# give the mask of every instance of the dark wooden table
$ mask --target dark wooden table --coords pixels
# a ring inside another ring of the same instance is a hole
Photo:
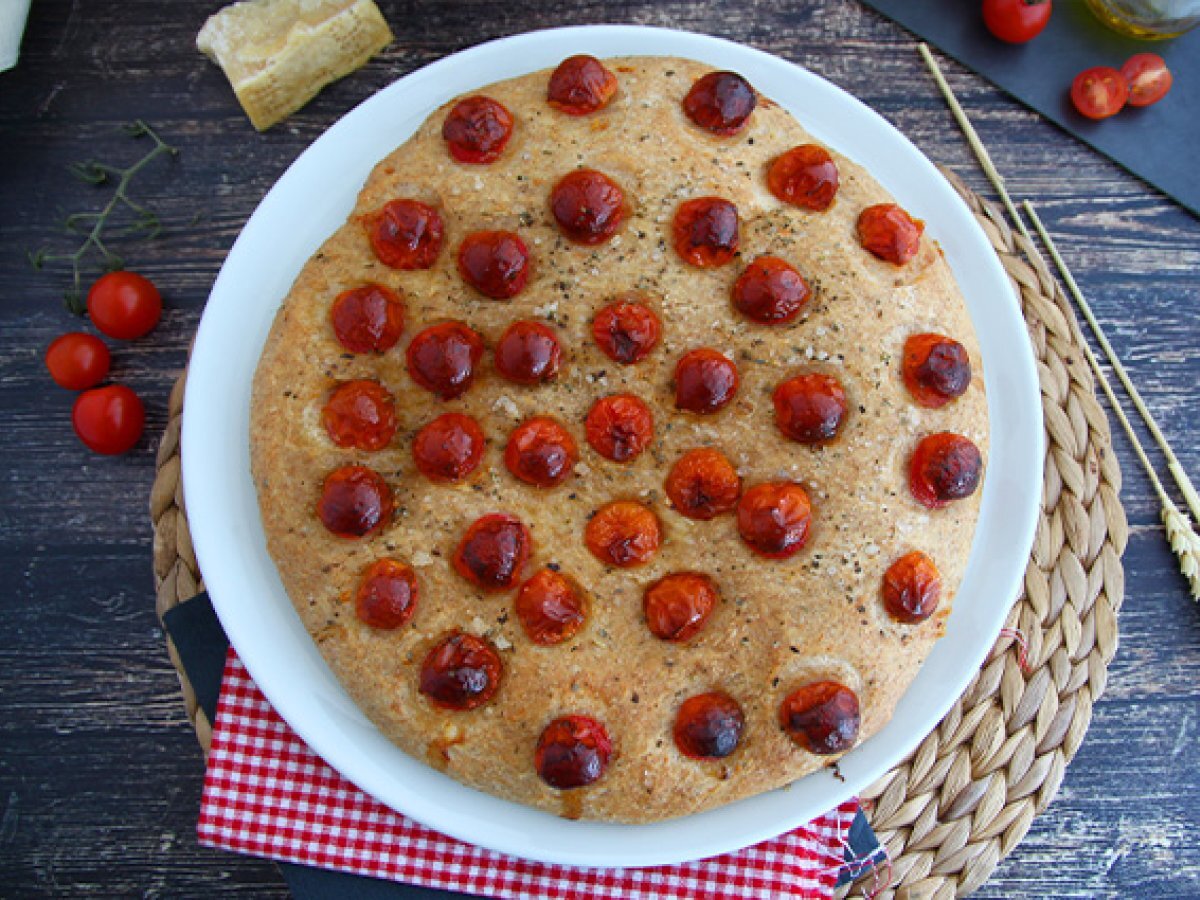
[[[655,2],[380,2],[398,38],[383,55],[265,136],[253,132],[219,71],[194,49],[195,33],[219,2],[160,3],[155,0],[43,0],[33,8],[18,69],[0,75],[0,404],[0,571],[3,575],[3,638],[0,661],[0,896],[282,896],[286,890],[272,864],[200,848],[194,832],[203,768],[153,608],[147,499],[168,390],[179,371],[213,279],[244,221],[284,168],[340,115],[405,72],[485,39],[551,25],[611,21],[664,25],[728,36],[803,64],[860,97],[895,123],[934,160],[951,165],[984,194],[988,188],[914,50],[910,35],[851,0]],[[1121,618],[1122,645],[1092,727],[1056,801],[977,897],[1200,897],[1200,767],[1195,763],[1200,716],[1200,622],[1162,537],[1156,502],[1122,435],[1116,443],[1127,478],[1123,498],[1134,531],[1125,562],[1129,590]],[[1200,290],[1200,221],[958,66],[946,70],[1016,195],[1035,200],[1188,470],[1200,477],[1200,344],[1196,306]],[[157,241],[120,243],[129,264],[161,285],[168,308],[151,337],[114,348],[114,377],[133,386],[148,402],[147,438],[125,458],[98,458],[79,445],[69,425],[73,396],[50,383],[40,357],[52,337],[81,325],[59,303],[64,274],[33,271],[25,252],[43,244],[69,249],[59,223],[71,211],[96,207],[100,195],[66,174],[66,164],[90,157],[126,164],[142,151],[118,126],[140,116],[183,151],[176,162],[154,164],[139,180],[136,191],[161,213],[167,229]]]

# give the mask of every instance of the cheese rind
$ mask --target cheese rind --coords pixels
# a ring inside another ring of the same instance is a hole
[[[373,0],[244,0],[223,8],[208,19],[197,36],[197,47],[223,69],[241,105],[257,130],[266,130],[306,104],[325,86],[357,69],[393,40],[392,33]]]

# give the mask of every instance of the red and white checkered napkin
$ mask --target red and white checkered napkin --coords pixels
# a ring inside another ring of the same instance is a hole
[[[642,898],[808,898],[828,900],[843,862],[844,840],[857,809],[855,801],[847,802],[803,827],[750,848],[693,863],[647,868],[580,868],[534,862],[483,849],[435,832],[380,804],[336,773],[304,744],[273,710],[233,651],[229,651],[205,780],[198,833],[205,845],[286,861],[491,897],[530,900],[569,898],[638,900]]]

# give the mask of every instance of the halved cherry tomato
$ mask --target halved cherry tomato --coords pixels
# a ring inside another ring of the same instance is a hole
[[[101,276],[89,290],[87,301],[88,313],[97,328],[110,337],[128,340],[142,337],[156,326],[161,316],[162,308],[161,295],[153,283],[141,275],[126,271],[114,271]]]
[[[1127,82],[1129,91],[1128,102],[1130,106],[1143,107],[1156,103],[1167,94],[1173,84],[1173,77],[1162,57],[1152,53],[1140,53],[1133,56],[1121,67],[1120,72]]]
[[[1098,120],[1113,116],[1124,107],[1129,95],[1129,87],[1122,73],[1110,67],[1093,67],[1078,74],[1073,81],[1070,91],[1072,102],[1079,113],[1088,118]]]
[[[93,387],[105,378],[108,373],[110,364],[110,354],[105,344],[95,336],[79,332],[73,332],[60,336],[51,343],[45,352],[45,363],[53,380],[60,386],[72,390],[81,390]]]
[[[133,390],[123,385],[110,385],[85,391],[78,396],[73,407],[72,418],[74,429],[82,442],[94,452],[107,455],[118,455],[127,452],[136,444],[143,431],[145,419],[144,407],[140,399]]]
[[[1042,32],[1048,23],[1052,10],[1052,0],[983,0],[982,12],[985,25],[994,36],[1008,43],[1024,43],[1032,39]]]

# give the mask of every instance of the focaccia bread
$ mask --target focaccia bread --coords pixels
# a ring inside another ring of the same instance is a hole
[[[979,351],[963,300],[938,247],[861,166],[815,142],[792,116],[737,77],[682,58],[571,58],[557,68],[498,83],[440,109],[372,171],[350,218],[305,265],[276,317],[254,380],[251,433],[253,470],[268,544],[288,594],[333,672],[373,722],[406,752],[481,790],[567,816],[637,823],[686,815],[785,785],[829,763],[882,728],[940,634],[965,568],[979,510],[979,482],[989,434]]]

